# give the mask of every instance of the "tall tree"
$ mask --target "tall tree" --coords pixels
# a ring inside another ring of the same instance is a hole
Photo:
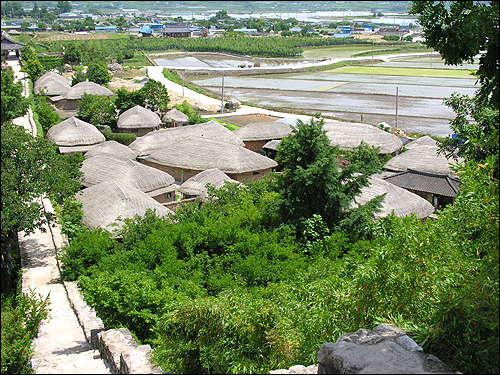
[[[29,103],[27,99],[22,96],[23,88],[23,84],[19,81],[14,84],[14,75],[11,67],[5,68],[2,67],[1,80],[1,119],[2,123],[24,115],[28,109]]]
[[[423,27],[427,45],[439,51],[447,64],[456,65],[466,62],[473,62],[475,56],[481,53],[477,74],[481,84],[479,95],[483,102],[498,109],[499,103],[499,1],[486,2],[470,1],[412,1],[409,14],[416,14],[419,22]],[[446,3],[450,4],[448,9]]]
[[[499,164],[498,160],[499,146],[499,7],[499,1],[486,2],[464,1],[440,2],[430,1],[413,1],[411,6],[410,14],[418,14],[418,20],[423,27],[427,45],[439,51],[447,64],[456,65],[465,62],[473,62],[476,55],[480,54],[478,74],[480,87],[474,97],[455,95],[445,100],[445,104],[452,108],[457,115],[450,125],[455,134],[446,138],[440,145],[440,151],[450,156],[461,157],[478,162],[483,162],[489,155],[493,156],[495,178],[499,177]]]
[[[284,221],[303,231],[304,224],[318,215],[330,230],[348,229],[353,233],[359,233],[364,229],[371,214],[377,210],[384,196],[379,196],[366,204],[352,209],[350,207],[356,196],[360,194],[361,188],[368,185],[368,176],[357,162],[340,169],[336,158],[341,154],[338,147],[332,146],[323,127],[324,122],[312,119],[308,124],[297,120],[297,128],[281,141],[276,159],[284,168],[284,172],[278,176],[278,189],[281,196],[279,203],[279,212]]]

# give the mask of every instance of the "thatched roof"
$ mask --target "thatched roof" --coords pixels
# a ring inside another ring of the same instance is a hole
[[[173,120],[174,121],[178,123],[186,123],[189,121],[189,117],[187,115],[175,108],[173,108],[167,112],[162,118],[162,122],[166,123]]]
[[[382,211],[374,214],[378,218],[387,216],[394,211],[395,215],[399,217],[410,216],[413,212],[418,218],[422,219],[427,217],[434,212],[434,208],[430,202],[423,198],[400,187],[378,178],[370,177],[369,179],[370,185],[361,189],[361,196],[356,197],[355,202],[350,206],[354,207],[358,204],[364,204],[377,196],[387,193],[381,208]]]
[[[104,153],[110,154],[123,157],[131,160],[135,160],[137,156],[135,152],[127,146],[116,141],[112,140],[108,140],[97,145],[85,154],[85,158],[87,159],[94,156]]]
[[[244,141],[254,141],[263,140],[280,139],[286,136],[293,131],[293,127],[285,123],[281,122],[273,121],[275,122],[261,122],[251,123],[241,127],[232,132],[239,137]]]
[[[93,186],[108,179],[113,179],[119,182],[126,183],[146,193],[160,189],[172,185],[175,181],[173,177],[167,173],[132,160],[127,159],[122,157],[105,153],[103,153],[84,160],[82,164],[81,171],[85,174],[82,183],[85,187]]]
[[[429,173],[437,175],[449,175],[451,171],[449,164],[457,163],[451,159],[449,160],[443,155],[437,153],[438,147],[436,146],[419,146],[408,150],[392,158],[384,165],[384,169],[397,172],[402,172],[410,169],[415,171]]]
[[[432,138],[428,136],[424,136],[422,137],[407,143],[405,146],[406,149],[412,149],[419,146],[437,146],[437,142]]]
[[[72,87],[65,95],[66,99],[77,100],[81,99],[84,93],[93,95],[97,95],[112,96],[113,92],[105,87],[101,85],[97,84],[93,82],[80,82]]]
[[[266,150],[266,149],[268,150],[277,151],[278,146],[281,142],[281,139],[277,140],[271,140],[264,144],[263,149]]]
[[[202,171],[213,168],[217,168],[224,172],[229,174],[251,172],[276,167],[277,163],[273,160],[262,155],[239,146],[232,144],[211,139],[199,137],[190,137],[179,140],[174,140],[167,144],[161,149],[153,151],[149,156],[143,159],[159,164],[172,167],[189,169]]]
[[[122,221],[117,220],[118,217],[125,218],[132,218],[136,215],[143,216],[148,208],[156,211],[156,215],[162,217],[169,215],[172,211],[165,207],[143,192],[123,182],[110,179],[85,189],[76,195],[76,200],[82,202],[84,217],[82,223],[91,229],[99,227],[111,230],[121,228],[123,225]],[[106,228],[113,223],[118,223],[116,227],[112,227]]]
[[[207,139],[212,139],[234,144],[232,145],[245,146],[242,140],[232,132],[216,121],[212,120],[205,123],[181,127],[162,129],[158,131],[151,132],[143,136],[138,138],[128,146],[140,156],[151,154],[154,150],[164,148],[166,143],[168,143],[174,140],[179,140],[187,137],[198,136]]]
[[[59,146],[81,146],[94,145],[105,141],[104,135],[93,125],[77,118],[73,116],[51,127],[47,132],[46,137],[54,142]]]
[[[34,93],[38,95],[41,89],[45,87],[46,94],[50,96],[59,95],[64,96],[71,88],[71,86],[67,80],[61,75],[54,72],[48,72],[43,75],[35,82],[34,87]]]
[[[161,121],[157,114],[139,105],[137,105],[122,113],[119,117],[117,121],[117,128],[153,128],[159,125]]]
[[[352,123],[330,120],[323,125],[323,127],[332,144],[346,150],[352,150],[360,145],[361,141],[365,142],[369,145],[376,147],[380,147],[380,154],[390,154],[394,153],[402,148],[402,141],[394,135],[368,124],[358,123]]]
[[[218,189],[226,183],[224,182],[241,183],[237,181],[232,179],[223,172],[217,168],[212,168],[201,172],[185,181],[180,187],[179,190],[182,193],[186,195],[198,196],[202,198],[206,198],[208,194],[206,184],[212,184]]]

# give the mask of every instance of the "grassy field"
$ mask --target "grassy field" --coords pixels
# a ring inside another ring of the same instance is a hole
[[[476,79],[475,75],[471,75],[469,70],[445,69],[435,69],[413,68],[382,67],[361,66],[345,66],[328,72],[355,74],[385,75],[407,76],[424,77],[458,78],[467,78]]]

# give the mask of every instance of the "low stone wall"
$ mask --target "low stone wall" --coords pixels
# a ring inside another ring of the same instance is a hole
[[[97,315],[94,309],[88,306],[83,299],[79,290],[76,282],[64,282],[70,303],[77,316],[78,320],[84,331],[86,340],[91,343],[94,348],[99,350],[101,358],[107,361],[110,366],[111,372],[117,374],[159,374],[164,373],[160,367],[154,367],[150,361],[152,348],[148,345],[143,345],[139,346],[128,329],[124,328],[107,330],[102,321]]]

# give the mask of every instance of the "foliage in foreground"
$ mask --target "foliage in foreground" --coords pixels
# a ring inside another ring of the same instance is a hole
[[[37,335],[40,322],[48,316],[49,296],[43,299],[32,291],[29,294],[23,293],[16,296],[13,293],[7,294],[2,293],[1,302],[1,374],[21,374],[34,373],[31,367],[29,360],[33,352],[31,341]]]
[[[370,226],[373,239],[353,242],[343,232],[332,232],[308,249],[291,227],[281,225],[275,209],[279,196],[274,190],[272,180],[248,184],[244,187],[230,185],[212,193],[212,203],[200,207],[188,205],[175,214],[176,223],[156,218],[153,214],[127,221],[118,241],[102,230],[86,231],[73,240],[63,259],[65,277],[79,280],[86,299],[109,326],[127,326],[142,340],[154,346],[154,359],[167,371],[197,373],[257,373],[298,364],[315,364],[321,343],[336,340],[341,334],[363,328],[371,329],[379,323],[393,323],[404,329],[428,352],[436,355],[456,371],[496,373],[498,368],[498,181],[494,179],[492,163],[470,163],[459,167],[465,187],[459,194],[455,205],[443,210],[437,221],[420,222],[415,218],[388,217]]]

